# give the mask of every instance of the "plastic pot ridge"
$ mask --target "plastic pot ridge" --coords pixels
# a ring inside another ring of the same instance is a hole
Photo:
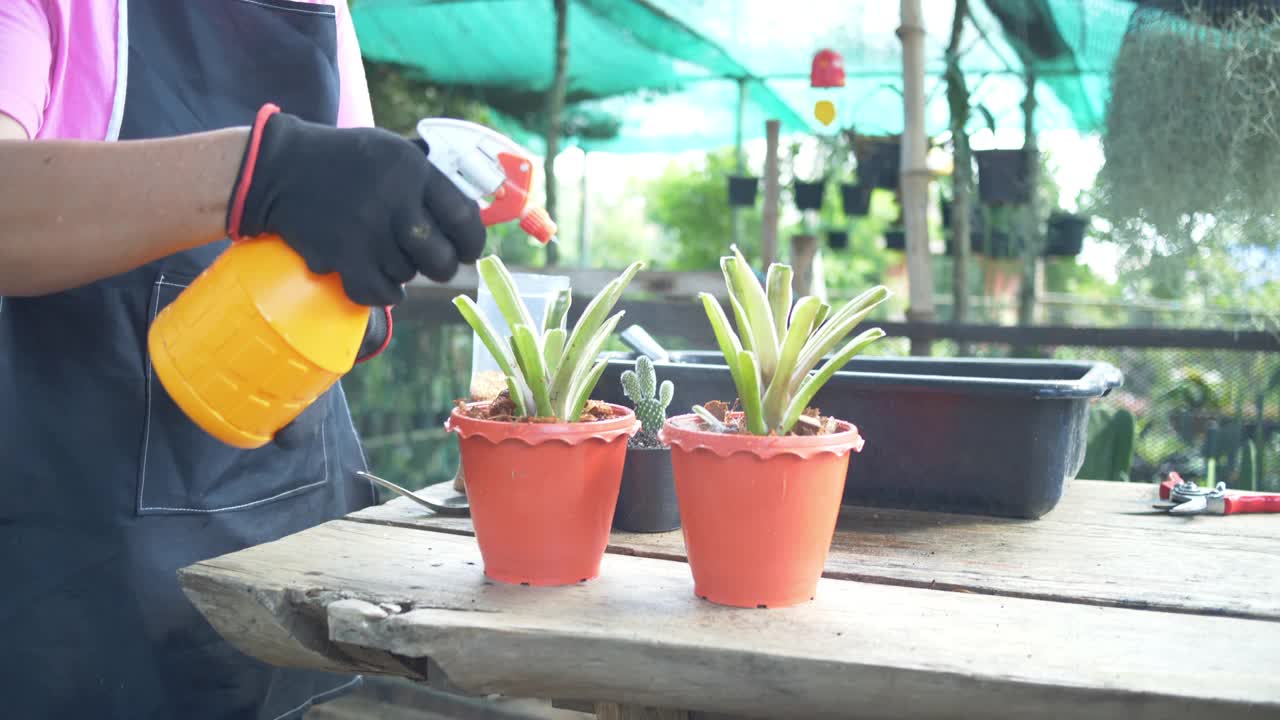
[[[799,604],[814,597],[834,533],[851,452],[862,450],[863,440],[854,424],[838,420],[840,431],[829,435],[802,437],[765,437],[700,431],[696,415],[670,417],[659,436],[671,446],[674,476],[689,564],[697,596],[726,606],[775,608]]]
[[[610,405],[618,416],[610,420],[578,423],[516,423],[468,418],[455,407],[444,427],[458,434],[472,520],[487,577],[501,582],[535,585],[569,585],[596,577],[608,540],[618,495],[627,442],[641,427],[633,412],[624,406]]]

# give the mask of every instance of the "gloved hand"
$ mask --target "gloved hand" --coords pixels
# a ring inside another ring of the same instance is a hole
[[[277,432],[273,440],[278,447],[286,450],[302,447],[315,438],[317,432],[328,415],[328,401],[322,397],[307,408],[293,421]],[[370,319],[355,362],[360,363],[367,361],[382,352],[390,341],[393,329],[390,309],[381,307],[370,308]]]
[[[317,274],[338,273],[348,296],[356,303],[372,306],[392,306],[404,299],[403,285],[419,273],[439,283],[455,275],[459,264],[475,262],[483,250],[486,232],[479,216],[479,207],[424,158],[425,147],[377,128],[336,128],[304,121],[267,104],[258,114],[228,206],[227,231],[233,240],[269,233],[279,234]]]

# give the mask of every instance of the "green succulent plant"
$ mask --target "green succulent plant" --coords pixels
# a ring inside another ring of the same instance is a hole
[[[666,421],[666,410],[673,398],[674,386],[670,380],[664,380],[659,388],[657,383],[656,374],[652,361],[646,356],[640,356],[636,361],[634,370],[623,371],[621,381],[625,395],[633,402],[637,418],[641,421],[642,428],[640,432],[652,439],[657,439],[658,432]]]
[[[636,273],[645,265],[641,262],[633,263],[594,297],[571,332],[566,325],[571,298],[567,292],[557,297],[543,323],[539,326],[521,299],[511,275],[498,257],[491,254],[477,261],[477,270],[489,289],[512,334],[501,338],[470,297],[460,294],[453,303],[495,359],[506,380],[509,394],[519,417],[535,416],[570,422],[578,420],[607,363],[597,358],[605,342],[613,332],[624,313],[609,314]]]
[[[754,435],[787,434],[795,425],[813,397],[834,374],[866,347],[886,334],[879,328],[868,329],[840,347],[840,343],[872,310],[892,294],[883,286],[876,286],[847,302],[836,312],[816,297],[804,296],[792,305],[792,267],[778,263],[770,264],[763,288],[742,253],[733,245],[733,254],[720,259],[737,328],[736,334],[716,297],[704,292],[700,296],[739,396],[747,430]],[[814,368],[834,350],[835,354],[815,373]]]

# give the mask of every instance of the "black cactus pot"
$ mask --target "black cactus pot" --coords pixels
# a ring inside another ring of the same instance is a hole
[[[680,517],[674,482],[670,448],[628,447],[626,455],[613,524],[614,529],[632,532],[652,533],[673,531],[680,528]]]

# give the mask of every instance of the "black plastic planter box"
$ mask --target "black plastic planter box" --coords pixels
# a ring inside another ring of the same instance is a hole
[[[847,504],[1037,519],[1054,507],[1084,462],[1089,402],[1120,386],[1123,375],[1107,363],[1012,360],[913,358],[857,358],[834,376],[812,401],[823,412],[855,423],[867,442],[864,450],[851,458],[844,495]],[[673,380],[676,392],[668,413],[683,414],[694,404],[720,398],[730,402],[737,396],[727,370],[717,352],[676,352],[671,361],[654,363],[658,378]],[[620,384],[621,371],[633,367],[634,356],[613,352],[594,397],[611,402],[626,403]]]
[[[825,183],[821,182],[806,182],[796,181],[794,189],[795,203],[799,210],[818,210],[822,208]]]
[[[738,207],[748,207],[754,205],[758,189],[758,178],[751,176],[730,176],[728,180],[729,206]]]

